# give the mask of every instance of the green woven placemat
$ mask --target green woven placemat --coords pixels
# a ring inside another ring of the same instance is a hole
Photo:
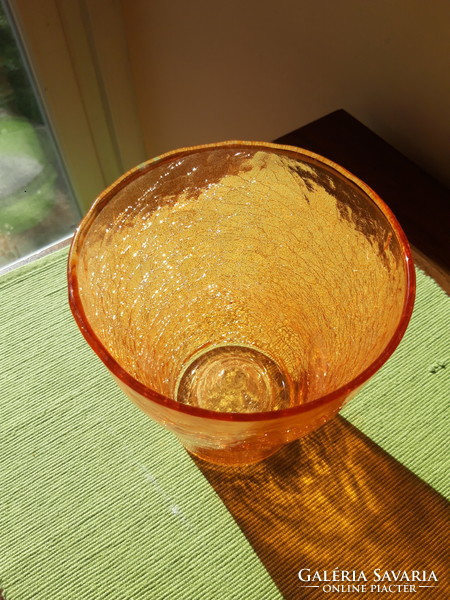
[[[0,281],[1,353],[0,358],[0,586],[7,600],[112,599],[159,600],[280,599],[279,592],[233,519],[185,451],[169,433],[151,421],[123,396],[106,370],[82,338],[68,310],[65,272],[67,253],[66,249],[4,276]]]
[[[79,334],[66,305],[65,250],[0,278],[0,316],[2,320],[0,452],[0,584],[9,600],[79,598],[203,598],[279,598],[278,592],[241,533],[198,470],[171,435],[145,417],[121,393]],[[450,473],[447,449],[449,382],[448,298],[433,281],[418,271],[418,296],[412,322],[397,352],[344,411],[345,416],[399,460],[442,493],[449,494]]]
[[[341,413],[345,417],[399,461],[449,499],[450,497],[450,299],[435,281],[417,269],[417,293],[413,316],[402,342],[384,367],[375,375]]]

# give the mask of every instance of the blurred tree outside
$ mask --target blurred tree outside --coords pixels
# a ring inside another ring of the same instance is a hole
[[[69,234],[77,224],[79,213],[61,169],[50,129],[42,112],[32,80],[29,74],[5,6],[2,0],[0,4],[0,267]]]
[[[33,90],[28,79],[28,75],[23,67],[22,58],[11,27],[10,26],[2,4],[0,4],[0,110],[15,115],[20,115],[37,124],[44,124],[40,110]]]

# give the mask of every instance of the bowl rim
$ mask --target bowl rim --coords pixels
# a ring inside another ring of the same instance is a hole
[[[126,385],[145,399],[175,411],[202,418],[224,421],[243,422],[273,420],[291,417],[317,409],[333,403],[337,399],[342,398],[343,404],[350,393],[355,391],[377,372],[393,353],[399,344],[405,332],[411,317],[414,305],[416,286],[415,270],[409,243],[404,232],[392,211],[373,189],[342,166],[312,151],[292,146],[267,142],[230,140],[221,142],[185,147],[168,152],[139,164],[126,172],[102,192],[96,199],[78,226],[72,239],[68,257],[67,271],[69,303],[72,314],[84,338],[111,373]],[[180,403],[156,391],[140,382],[120,366],[96,335],[90,325],[83,308],[78,286],[77,269],[78,258],[85,237],[96,217],[113,196],[136,178],[165,163],[189,154],[222,148],[251,149],[266,151],[276,151],[294,158],[305,158],[335,171],[361,189],[374,203],[388,220],[394,231],[401,247],[406,279],[406,288],[402,312],[396,329],[381,353],[369,366],[344,385],[321,397],[306,403],[276,411],[248,413],[224,413]]]

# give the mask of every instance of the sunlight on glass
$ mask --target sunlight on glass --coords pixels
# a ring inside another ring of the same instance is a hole
[[[6,7],[0,2],[0,267],[15,261],[69,235],[75,229],[80,217],[80,212],[74,199],[55,146],[50,128],[41,106],[37,91],[32,81],[17,37]]]

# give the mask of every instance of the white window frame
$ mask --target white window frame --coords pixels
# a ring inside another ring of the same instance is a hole
[[[71,183],[81,210],[85,212],[99,193],[125,171],[146,159],[142,133],[138,118],[132,82],[128,64],[126,40],[120,0],[38,0],[9,0],[9,5],[19,31],[36,84],[51,124]]]

